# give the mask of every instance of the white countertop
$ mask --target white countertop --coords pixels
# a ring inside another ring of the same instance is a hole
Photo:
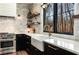
[[[65,39],[61,38],[53,37],[53,39],[49,39],[43,40],[46,42],[56,46],[68,51],[72,52],[76,54],[79,54],[79,42],[72,40]]]
[[[31,36],[31,37],[36,39],[37,40],[46,42],[61,48],[74,53],[79,54],[79,41],[71,40],[57,37],[52,37],[49,39],[50,38],[46,35],[41,34],[37,34],[25,33],[30,36]]]

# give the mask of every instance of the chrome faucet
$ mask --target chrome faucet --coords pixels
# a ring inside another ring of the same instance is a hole
[[[49,25],[48,28],[49,35],[48,33],[49,37],[49,40],[51,35],[52,35],[51,32],[51,25]]]
[[[51,35],[52,35],[51,32],[51,25],[45,25],[44,29],[45,28],[46,29],[47,28],[49,39]]]

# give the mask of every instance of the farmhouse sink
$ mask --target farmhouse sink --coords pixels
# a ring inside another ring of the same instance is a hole
[[[35,47],[41,51],[44,51],[44,45],[43,41],[45,40],[49,40],[53,38],[52,37],[50,38],[47,36],[41,36],[43,35],[39,36],[40,35],[36,36],[33,36],[31,39],[31,44]]]

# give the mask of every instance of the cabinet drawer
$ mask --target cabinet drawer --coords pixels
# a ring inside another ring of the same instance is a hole
[[[29,36],[26,37],[27,39],[31,39],[31,37]]]
[[[48,43],[47,48],[50,48],[52,50],[58,50],[60,49],[55,46],[49,44]]]
[[[58,52],[59,48],[50,44],[49,44],[45,42],[44,43],[44,51],[46,55],[54,55],[58,54]]]

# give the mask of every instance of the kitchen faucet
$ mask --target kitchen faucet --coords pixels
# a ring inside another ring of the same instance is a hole
[[[51,25],[49,24],[50,25],[45,25],[45,27],[43,28],[47,29],[49,38],[50,38],[51,34],[52,36],[51,31]]]
[[[49,34],[48,35],[50,40],[50,38],[51,34],[52,36],[51,31],[51,25],[48,25],[48,30]]]

